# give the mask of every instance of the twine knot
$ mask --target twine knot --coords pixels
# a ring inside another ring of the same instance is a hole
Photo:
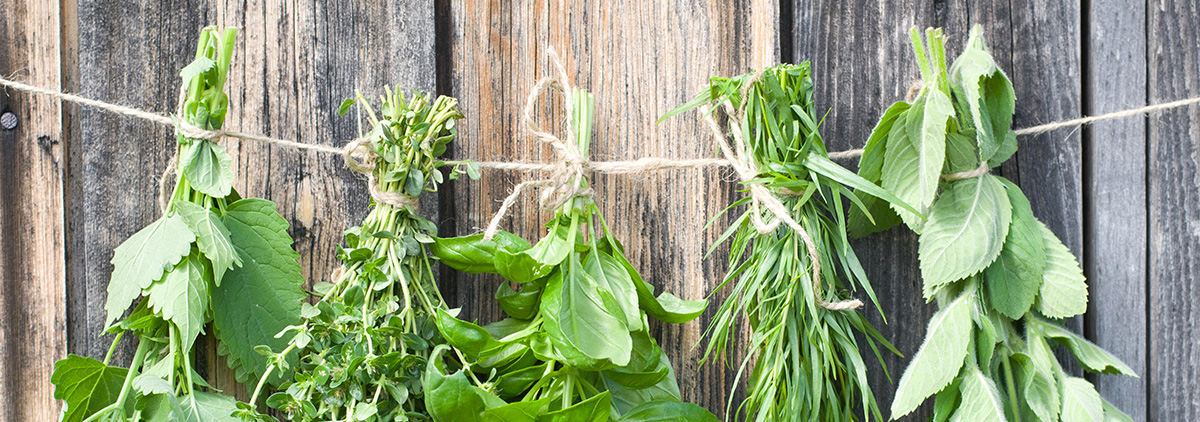
[[[381,189],[375,173],[378,157],[371,139],[361,137],[353,140],[344,147],[342,156],[346,166],[357,173],[366,176],[369,195],[378,203],[387,204],[399,209],[408,208],[416,208],[419,203],[417,197]]]

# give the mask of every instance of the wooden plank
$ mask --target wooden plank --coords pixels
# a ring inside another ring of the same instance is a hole
[[[4,366],[0,370],[0,421],[47,421],[56,419],[59,407],[52,395],[53,387],[49,381],[55,360],[65,357],[67,349],[66,327],[64,183],[65,169],[62,111],[57,101],[10,90],[0,95],[0,114],[16,121],[12,129],[0,128],[0,250],[4,251],[0,256],[0,356]],[[34,85],[57,88],[62,82],[60,27],[62,15],[57,2],[17,0],[0,3],[0,73]]]
[[[1199,311],[1200,291],[1195,281],[1200,279],[1200,170],[1200,107],[1193,106],[1150,115],[1149,124],[1148,182],[1149,186],[1149,300],[1147,304],[1150,328],[1148,382],[1148,421],[1188,421],[1200,419],[1200,346]],[[1164,0],[1148,8],[1148,86],[1150,103],[1159,103],[1200,95],[1200,54],[1195,41],[1200,38],[1200,4],[1189,0],[1178,1]]]
[[[981,24],[993,56],[1014,82],[1018,103],[1015,128],[1077,116],[1080,101],[1077,5],[1024,4],[1018,9],[1008,2],[964,0],[941,2],[904,2],[799,0],[792,3],[794,61],[813,60],[818,102],[831,109],[822,129],[831,151],[861,147],[885,106],[902,99],[911,83],[920,78],[907,34],[910,27],[943,27],[947,36],[947,55],[950,61],[961,51],[971,25]],[[1081,155],[1077,136],[1068,130],[1020,140],[1021,152],[998,172],[1022,186],[1033,203],[1035,214],[1059,234],[1078,256],[1081,251]],[[874,308],[866,310],[869,319],[909,358],[923,342],[926,323],[937,307],[923,304],[916,238],[908,229],[897,228],[854,243],[861,261],[871,263],[867,269],[889,323],[885,325]],[[878,369],[871,374],[871,384],[878,401],[885,409],[893,397],[895,386]],[[899,376],[909,359],[889,356],[884,359],[892,375]],[[932,408],[928,403],[905,420],[929,419]],[[1078,332],[1079,325],[1068,325]]]
[[[93,97],[159,111],[173,110],[179,83],[177,72],[193,58],[197,31],[206,24],[234,26],[241,30],[227,89],[231,104],[225,127],[234,130],[339,146],[358,135],[354,117],[338,117],[336,107],[358,87],[371,96],[387,85],[431,91],[435,82],[432,3],[407,0],[359,5],[334,0],[301,2],[231,2],[195,8],[155,2],[97,2],[81,5],[81,90]],[[84,159],[77,163],[85,210],[76,241],[87,254],[72,261],[84,269],[86,301],[73,306],[81,316],[71,327],[81,346],[72,352],[102,357],[111,339],[92,340],[101,329],[105,288],[112,267],[107,263],[115,246],[158,215],[155,203],[158,176],[175,146],[169,130],[154,125],[84,110],[80,146]],[[368,212],[365,185],[342,165],[342,158],[225,140],[234,159],[235,187],[244,195],[270,199],[278,204],[281,215],[291,223],[291,233],[309,281],[322,281],[339,264],[333,252],[345,229],[357,224]],[[197,362],[213,385],[244,399],[248,398],[208,340]],[[426,216],[436,219],[436,195],[422,201]],[[132,344],[125,344],[116,362],[127,363]],[[129,66],[150,69],[146,72],[128,72]],[[147,39],[157,42],[115,42]]]
[[[1146,200],[1146,135],[1145,118],[1131,118],[1094,124],[1083,131],[1084,169],[1084,268],[1090,287],[1090,306],[1084,321],[1089,338],[1130,365],[1142,378],[1100,375],[1092,378],[1100,394],[1138,421],[1147,421],[1146,366],[1147,325],[1146,310],[1147,217],[1143,205]],[[1092,3],[1088,10],[1086,45],[1084,115],[1095,115],[1141,106],[1146,100],[1146,2],[1127,0],[1099,0]]]
[[[757,1],[758,12],[751,12],[744,1],[618,2],[503,1],[488,3],[459,0],[450,3],[450,92],[460,99],[467,116],[461,129],[455,157],[482,160],[550,160],[550,150],[520,130],[520,111],[535,80],[551,71],[544,50],[552,46],[559,52],[574,83],[597,95],[592,159],[629,159],[651,156],[674,157],[711,157],[717,151],[694,112],[656,125],[657,117],[687,100],[707,84],[709,75],[731,75],[749,71],[754,64],[774,63],[777,54],[774,2]],[[596,201],[641,274],[657,287],[689,299],[705,297],[725,273],[724,252],[717,251],[710,260],[700,260],[720,232],[720,228],[701,233],[703,224],[735,198],[733,187],[718,170],[681,170],[644,176],[595,176]],[[715,364],[697,367],[703,350],[695,347],[715,307],[697,321],[679,325],[652,324],[652,330],[674,363],[685,400],[700,404],[721,415],[734,377],[730,369]],[[514,184],[539,175],[486,171],[479,182],[456,182],[450,199],[455,204],[443,230],[446,235],[480,232]],[[502,316],[492,297],[500,278],[448,273],[445,282],[459,285],[457,301],[465,318],[491,322]],[[501,227],[532,240],[542,235],[542,224],[550,214],[540,209],[533,195],[527,195],[506,217]],[[551,122],[563,118],[556,102],[548,102],[543,119]],[[724,218],[714,226],[725,227],[730,220]]]

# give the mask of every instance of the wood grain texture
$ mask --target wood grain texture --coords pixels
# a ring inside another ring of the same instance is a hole
[[[1143,378],[1097,375],[1091,378],[1101,395],[1139,422],[1147,420],[1146,370],[1147,352],[1146,290],[1147,286],[1147,216],[1144,210],[1146,198],[1146,127],[1144,117],[1097,123],[1083,129],[1084,169],[1084,270],[1089,282],[1089,312],[1085,316],[1086,332],[1091,340],[1120,358]],[[1096,0],[1088,8],[1084,82],[1085,91],[1084,114],[1094,115],[1137,107],[1146,104],[1146,6],[1144,1]]]
[[[435,87],[433,5],[427,2],[400,0],[353,6],[337,1],[283,2],[176,3],[99,1],[80,5],[80,86],[87,96],[163,112],[173,110],[179,84],[178,70],[192,59],[199,28],[213,23],[241,29],[226,91],[231,97],[226,129],[339,146],[358,135],[354,118],[335,115],[340,102],[360,88],[367,96],[380,92],[385,85],[430,91]],[[104,318],[102,309],[113,247],[159,215],[155,205],[158,176],[175,148],[170,129],[84,109],[81,121],[82,135],[77,145],[83,159],[72,166],[81,189],[74,197],[84,207],[82,229],[74,233],[72,242],[84,253],[72,257],[73,273],[85,281],[73,286],[72,293],[85,299],[73,302],[72,352],[102,358],[111,338],[96,338]],[[368,202],[364,183],[342,165],[341,158],[262,145],[225,141],[234,160],[235,188],[244,195],[274,200],[287,220],[309,282],[322,281],[338,265],[333,246],[342,242],[342,233],[366,215]],[[247,399],[208,337],[196,363],[214,386]],[[431,195],[422,202],[427,217],[436,218],[436,195]],[[133,344],[125,344],[115,362],[127,364]],[[130,68],[150,69],[146,72],[130,72]]]
[[[64,157],[62,111],[56,101],[13,91],[0,93],[0,114],[11,113],[18,119],[15,129],[0,129],[0,252],[0,334],[0,421],[47,421],[56,419],[59,406],[53,398],[53,387],[49,381],[55,362],[67,353],[65,279]],[[60,35],[61,14],[57,2],[14,0],[0,5],[0,74],[14,76],[33,85],[59,87],[62,82]]]
[[[1199,420],[1200,415],[1200,329],[1196,326],[1200,320],[1200,289],[1196,282],[1200,277],[1200,107],[1193,106],[1150,115],[1148,161],[1150,245],[1149,314],[1150,331],[1148,381],[1148,420],[1158,422]],[[1148,9],[1148,85],[1150,103],[1158,103],[1200,95],[1200,53],[1196,41],[1200,36],[1200,5],[1193,1],[1167,1],[1152,2]]]
[[[778,46],[774,2],[710,1],[596,2],[520,1],[479,2],[452,1],[450,9],[451,93],[461,100],[466,117],[454,152],[457,158],[484,160],[550,160],[550,151],[519,128],[519,113],[535,80],[551,71],[545,49],[553,46],[562,57],[574,84],[595,93],[596,103],[591,159],[629,159],[652,156],[686,158],[715,156],[716,146],[693,112],[655,125],[657,117],[693,97],[712,75],[730,75],[749,72],[753,65],[775,63]],[[602,212],[642,276],[653,285],[687,299],[704,298],[724,275],[724,248],[707,261],[701,257],[729,221],[722,218],[710,231],[702,231],[703,224],[735,198],[729,176],[715,169],[664,172],[643,177],[595,176],[592,185]],[[716,364],[699,367],[701,332],[717,305],[712,305],[707,315],[683,325],[652,324],[652,330],[675,365],[684,400],[703,405],[721,415],[734,378],[731,371]],[[481,181],[456,183],[449,200],[456,204],[442,232],[459,235],[480,232],[514,184],[539,175],[485,171]],[[449,273],[446,282],[458,284],[457,306],[464,308],[464,318],[492,322],[503,316],[492,297],[500,278]],[[550,216],[530,194],[518,202],[500,227],[533,241],[543,234],[542,223]],[[548,101],[542,108],[544,122],[563,119],[560,102]]]
[[[799,0],[792,2],[794,61],[813,60],[817,103],[831,109],[822,129],[831,150],[861,148],[882,111],[891,103],[903,100],[909,86],[920,77],[908,36],[909,28],[941,27],[945,29],[948,61],[958,56],[973,24],[982,25],[991,54],[1012,80],[1018,98],[1015,128],[1077,116],[1080,109],[1078,6],[1041,3],[1015,5],[1002,1],[957,0],[940,2],[846,1]],[[877,292],[888,322],[884,323],[875,308],[865,310],[872,322],[907,357],[887,356],[884,363],[897,378],[924,340],[925,325],[937,306],[923,303],[916,236],[902,226],[855,242],[855,248]],[[1019,140],[1021,151],[998,172],[1020,185],[1033,202],[1034,214],[1058,234],[1078,257],[1082,250],[1081,154],[1077,135],[1067,130]],[[886,409],[893,398],[895,385],[879,369],[871,373],[871,385],[879,403]],[[931,417],[931,400],[903,420],[923,420]],[[1069,327],[1079,332],[1079,322],[1068,322]],[[865,360],[874,361],[874,356],[864,356]]]

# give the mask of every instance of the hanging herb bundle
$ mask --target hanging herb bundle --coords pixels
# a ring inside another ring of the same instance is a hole
[[[693,100],[666,114],[663,119],[706,104],[725,106],[736,142],[756,179],[745,183],[763,185],[776,195],[794,220],[811,238],[815,252],[811,254],[804,236],[788,226],[767,229],[757,222],[776,218],[748,197],[729,207],[751,204],[719,239],[733,238],[728,273],[718,289],[732,284],[732,290],[709,327],[705,362],[725,354],[744,316],[750,326],[748,352],[738,366],[738,379],[756,359],[749,376],[746,400],[730,416],[736,419],[763,421],[857,420],[853,410],[861,405],[864,420],[882,418],[870,388],[855,332],[861,332],[883,366],[878,345],[899,354],[855,309],[833,310],[849,290],[861,288],[878,308],[875,295],[858,260],[846,237],[845,196],[858,209],[864,209],[863,201],[851,193],[850,187],[902,208],[908,206],[880,188],[831,162],[818,130],[819,124],[812,96],[812,82],[809,62],[796,65],[784,64],[765,69],[759,77],[748,74],[730,78],[712,77],[710,87]]]
[[[902,376],[890,411],[893,419],[912,412],[929,396],[936,394],[933,420],[1012,421],[1072,421],[1131,420],[1100,397],[1090,382],[1066,373],[1052,352],[1052,345],[1063,345],[1087,371],[1134,376],[1133,370],[1109,353],[1060,326],[1055,320],[1078,315],[1086,310],[1087,292],[1081,269],[1072,254],[1053,233],[1033,216],[1029,201],[1015,184],[987,172],[1009,158],[1018,148],[1011,127],[1015,98],[1011,83],[989,55],[978,26],[974,28],[963,53],[947,71],[941,30],[927,30],[928,50],[915,28],[911,34],[924,85],[912,104],[900,102],[889,108],[869,139],[860,165],[860,175],[891,190],[929,216],[925,222],[902,209],[883,219],[890,211],[880,204],[872,204],[874,223],[852,216],[858,235],[879,231],[903,221],[919,235],[919,256],[926,300],[936,299],[941,307],[929,323],[925,341]]]
[[[255,347],[283,347],[271,334],[300,321],[303,278],[287,231],[288,223],[278,215],[272,202],[261,199],[242,199],[232,187],[231,159],[224,148],[208,140],[188,138],[178,135],[178,180],[164,215],[114,249],[114,269],[107,290],[107,324],[118,320],[133,301],[141,298],[130,315],[106,330],[118,336],[104,361],[73,355],[56,363],[51,381],[56,385],[54,397],[65,401],[63,421],[134,420],[231,420],[236,407],[233,398],[200,390],[209,385],[192,369],[194,340],[210,326],[239,381],[262,374],[265,365],[258,361]],[[221,129],[229,102],[223,90],[237,32],[233,29],[206,28],[201,32],[196,59],[181,72],[187,93],[181,111],[188,124],[207,131]],[[138,336],[138,345],[130,369],[109,366],[112,351],[126,332]]]
[[[506,283],[500,285],[495,297],[509,317],[484,327],[455,318],[451,312],[439,311],[436,323],[448,342],[468,355],[469,366],[449,374],[438,359],[432,360],[426,375],[426,402],[434,421],[643,421],[647,420],[716,421],[715,417],[704,408],[680,402],[680,394],[670,362],[650,334],[647,314],[667,323],[681,323],[696,318],[707,306],[704,300],[682,300],[666,292],[655,298],[652,286],[645,282],[623,255],[623,247],[612,235],[592,197],[579,193],[587,190],[587,181],[580,172],[568,181],[571,190],[547,225],[549,233],[533,246],[514,234],[500,231],[491,240],[479,235],[435,240],[432,250],[444,264],[465,272],[499,274],[520,286],[519,290]],[[568,103],[572,108],[569,129],[574,135],[563,146],[585,157],[588,152],[593,104],[593,95],[578,88],[567,88]],[[469,385],[468,378],[485,380],[481,387]]]
[[[344,115],[355,102],[366,115],[371,129],[361,136],[370,152],[366,163],[374,201],[370,212],[361,225],[345,231],[345,247],[339,246],[336,254],[344,263],[331,282],[317,283],[314,288],[321,297],[315,306],[303,304],[304,324],[288,327],[280,336],[289,335],[290,341],[280,353],[266,353],[271,368],[290,369],[289,359],[300,358],[294,377],[266,400],[268,406],[283,411],[293,421],[389,421],[430,420],[423,400],[427,387],[422,384],[422,375],[435,345],[444,344],[432,317],[447,306],[438,289],[426,248],[433,240],[437,225],[417,214],[416,199],[424,191],[434,191],[443,180],[441,156],[455,135],[455,121],[463,117],[454,98],[417,93],[406,99],[399,89],[384,93],[378,116],[361,95],[344,102],[339,112]],[[267,379],[264,375],[250,403],[255,403]],[[247,408],[244,416],[267,419]],[[461,166],[455,165],[449,177],[456,178]],[[475,176],[476,167],[467,164],[466,171]]]

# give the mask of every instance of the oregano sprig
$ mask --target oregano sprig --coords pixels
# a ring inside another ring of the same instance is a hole
[[[797,65],[785,64],[767,68],[757,75],[747,74],[729,78],[714,77],[696,99],[666,114],[663,119],[704,104],[727,105],[730,131],[744,140],[748,155],[759,171],[758,179],[744,183],[760,183],[770,188],[814,241],[819,260],[814,263],[800,234],[785,225],[763,234],[751,221],[773,219],[769,211],[749,206],[719,239],[732,239],[728,273],[718,289],[729,287],[730,293],[705,333],[709,340],[704,359],[705,364],[725,354],[745,317],[750,326],[747,352],[740,362],[734,362],[740,380],[749,368],[746,399],[734,410],[727,411],[730,420],[762,421],[859,420],[854,409],[862,409],[862,420],[883,420],[867,380],[867,368],[860,355],[859,331],[883,366],[880,347],[899,354],[856,309],[831,310],[821,304],[841,301],[850,290],[862,289],[878,309],[878,301],[846,236],[845,199],[862,211],[866,205],[849,188],[857,188],[866,197],[912,211],[903,201],[830,161],[819,131],[820,117],[815,110],[810,64],[806,62]],[[821,275],[817,286],[811,275],[819,267]],[[749,198],[733,203],[729,209],[749,203]]]
[[[865,199],[869,213],[851,214],[851,232],[861,237],[903,222],[920,236],[918,250],[926,300],[936,299],[941,309],[930,319],[925,340],[901,378],[890,410],[893,420],[913,411],[928,397],[936,394],[933,421],[1066,421],[1131,420],[1100,397],[1090,382],[1066,373],[1052,352],[1052,345],[1063,345],[1087,371],[1136,376],[1122,361],[1053,321],[1084,313],[1088,294],[1079,264],[1055,234],[1034,217],[1028,200],[1014,183],[987,172],[1011,157],[1018,147],[1011,125],[1016,100],[1011,82],[986,51],[980,26],[974,27],[963,54],[947,69],[941,29],[925,31],[928,47],[914,27],[911,34],[924,85],[912,103],[898,102],[887,110],[869,138],[860,163],[859,175],[894,192],[928,215],[927,222],[913,218],[904,211]]]
[[[235,399],[204,390],[210,387],[193,368],[195,338],[207,331],[213,332],[220,353],[227,356],[240,381],[264,372],[256,362],[254,348],[280,346],[268,333],[299,322],[303,280],[286,221],[278,215],[273,202],[255,198],[242,199],[233,186],[232,160],[223,147],[209,140],[188,138],[179,134],[177,150],[178,161],[176,185],[162,217],[136,233],[115,249],[106,305],[108,330],[117,336],[104,362],[72,354],[57,363],[51,380],[55,385],[55,397],[65,401],[63,421],[128,420],[233,420]],[[195,60],[181,71],[185,92],[180,117],[191,125],[208,131],[222,128],[229,102],[223,90],[232,55],[237,30],[210,28],[201,31]],[[138,347],[128,370],[108,365],[119,339],[129,332],[138,337]],[[140,298],[129,317],[119,319],[131,303]]]
[[[428,391],[423,374],[436,346],[445,344],[433,321],[439,311],[446,311],[446,304],[437,286],[428,252],[437,225],[417,213],[415,198],[427,191],[436,191],[443,180],[441,156],[456,133],[455,122],[463,117],[454,98],[417,92],[406,98],[400,89],[384,91],[378,113],[361,94],[344,102],[339,112],[344,114],[357,103],[361,122],[366,114],[367,130],[360,130],[369,150],[370,182],[379,184],[371,190],[379,195],[398,195],[411,200],[395,203],[373,200],[371,211],[360,225],[345,231],[345,246],[337,246],[337,255],[343,264],[330,281],[313,286],[320,298],[315,305],[303,304],[304,323],[288,327],[277,335],[291,340],[278,352],[263,350],[270,369],[296,369],[294,376],[267,398],[266,405],[282,411],[294,421],[325,421],[329,420],[374,421],[429,420],[424,398]],[[252,404],[265,392],[267,373],[255,388]],[[245,406],[242,416],[248,419],[270,419]],[[457,166],[452,169],[451,178],[458,177]]]

